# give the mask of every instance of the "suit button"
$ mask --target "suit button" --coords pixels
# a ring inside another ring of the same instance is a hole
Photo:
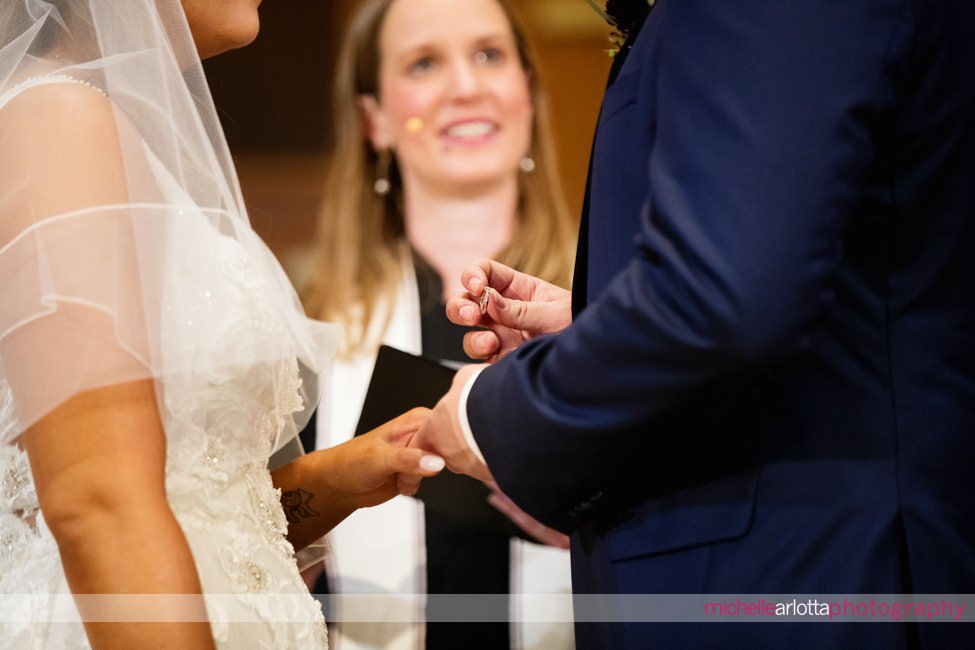
[[[601,491],[587,499],[574,506],[570,512],[570,516],[576,519],[582,518],[589,515],[595,508],[597,502],[604,497],[604,493]]]

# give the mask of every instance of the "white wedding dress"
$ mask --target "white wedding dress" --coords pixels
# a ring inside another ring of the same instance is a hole
[[[298,572],[293,549],[285,537],[287,525],[278,490],[273,487],[267,463],[287,418],[303,407],[293,341],[279,313],[261,298],[270,288],[264,260],[256,264],[252,251],[256,241],[242,247],[240,237],[258,237],[251,231],[233,238],[219,232],[212,217],[196,207],[148,149],[145,156],[162,196],[161,206],[179,220],[177,243],[166,254],[168,284],[163,295],[162,351],[198,348],[214,355],[252,349],[254,358],[282,360],[159,379],[160,411],[167,437],[166,488],[169,503],[188,540],[207,601],[207,611],[216,643],[223,648],[327,648],[327,636],[320,604],[310,595]],[[80,623],[53,623],[48,597],[69,594],[56,543],[39,510],[27,456],[14,442],[0,448],[0,648],[83,648],[89,645]],[[13,425],[12,396],[0,377],[0,434]],[[0,98],[0,109],[18,94],[40,84],[77,82],[71,78],[42,77],[29,80]],[[170,221],[167,233],[177,232]]]

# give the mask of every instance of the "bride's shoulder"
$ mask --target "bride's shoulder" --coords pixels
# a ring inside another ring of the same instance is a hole
[[[114,112],[110,101],[102,90],[84,81],[65,75],[48,75],[28,78],[0,93],[0,126],[14,135],[18,133],[34,136],[50,131],[81,130],[92,127],[114,125]]]
[[[125,196],[124,167],[119,139],[118,117],[112,103],[102,91],[84,82],[54,77],[30,78],[5,93],[0,105],[0,178],[10,200],[14,189],[22,207],[26,203],[34,219],[100,204],[121,202]]]
[[[97,148],[112,144],[117,138],[116,116],[111,102],[101,90],[87,83],[67,77],[52,76],[30,78],[8,90],[0,100],[0,129],[8,152],[16,153],[10,146],[19,142],[33,154],[42,153],[44,149],[52,148],[62,153],[75,151],[83,153],[93,146]]]

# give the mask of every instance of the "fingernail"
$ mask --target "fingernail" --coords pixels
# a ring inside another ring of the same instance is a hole
[[[440,471],[445,468],[445,460],[441,457],[433,455],[424,455],[420,461],[421,470],[433,472]]]
[[[506,302],[498,291],[492,291],[492,297],[496,307],[499,310],[504,310],[506,307]]]
[[[482,291],[482,282],[480,278],[475,277],[471,279],[469,288],[470,292],[474,295],[479,295]]]
[[[462,319],[469,322],[474,320],[475,311],[474,307],[470,305],[467,305],[460,308],[459,312]]]

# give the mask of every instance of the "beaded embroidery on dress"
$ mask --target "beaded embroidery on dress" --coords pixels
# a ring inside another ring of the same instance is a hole
[[[272,291],[263,260],[254,260],[252,241],[245,249],[239,237],[258,237],[251,231],[231,237],[221,233],[221,216],[197,207],[146,146],[146,161],[162,196],[157,210],[166,211],[168,233],[178,232],[163,261],[169,275],[163,296],[161,334],[164,350],[198,349],[217,358],[241,358],[240,351],[264,362],[169,375],[157,380],[161,415],[167,438],[166,489],[169,503],[190,544],[204,593],[219,597],[207,600],[207,611],[218,648],[327,648],[327,635],[320,604],[310,595],[298,572],[292,547],[286,538],[287,523],[266,465],[290,416],[304,407],[294,343],[280,313],[260,297]],[[0,648],[88,648],[81,624],[48,624],[43,595],[69,594],[55,541],[39,510],[26,453],[15,443],[0,445],[0,590],[6,622],[0,621]],[[16,423],[10,390],[0,376],[0,437]],[[28,80],[0,98],[0,109],[17,94],[43,84],[84,83],[61,75]],[[43,596],[30,599],[3,598],[11,593]],[[20,601],[23,611],[10,611]]]

